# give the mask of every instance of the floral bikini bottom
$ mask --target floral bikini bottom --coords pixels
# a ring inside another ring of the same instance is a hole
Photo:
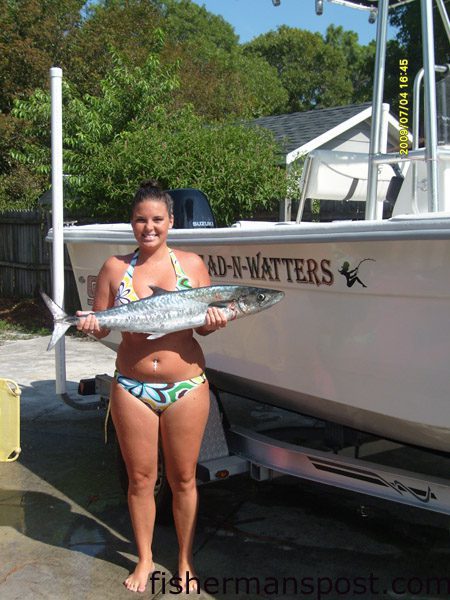
[[[155,413],[160,414],[169,406],[181,398],[187,393],[202,384],[206,382],[206,375],[203,373],[193,378],[178,382],[170,383],[153,383],[141,382],[132,378],[121,375],[118,371],[115,371],[115,378],[120,386],[125,390],[148,405]]]

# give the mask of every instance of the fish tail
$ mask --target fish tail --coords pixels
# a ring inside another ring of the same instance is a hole
[[[47,350],[51,350],[70,327],[72,323],[64,321],[68,316],[61,307],[60,307],[47,295],[41,291],[41,295],[47,307],[51,313],[53,317],[54,321],[54,328]]]

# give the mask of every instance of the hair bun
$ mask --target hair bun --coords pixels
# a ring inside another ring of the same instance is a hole
[[[153,200],[162,202],[166,205],[169,216],[173,217],[173,201],[170,195],[163,189],[158,181],[151,179],[152,180],[147,180],[141,183],[139,188],[136,192],[132,202],[131,211],[132,215],[137,205],[146,200]]]
[[[155,188],[159,190],[162,190],[160,183],[156,180],[151,179],[143,182],[139,185],[141,190],[149,188]]]

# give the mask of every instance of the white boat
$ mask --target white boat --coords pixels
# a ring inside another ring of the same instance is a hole
[[[437,143],[435,101],[435,73],[432,46],[431,1],[423,1],[427,51],[424,57],[425,109],[426,148],[417,148],[418,130],[413,131],[413,148],[402,154],[384,154],[380,147],[381,111],[388,0],[378,2],[377,51],[371,146],[369,156],[315,151],[305,164],[300,207],[296,222],[240,222],[229,228],[172,229],[169,245],[194,251],[203,256],[214,283],[239,283],[283,289],[286,299],[271,310],[230,325],[222,331],[201,340],[206,355],[209,380],[219,388],[246,396],[382,437],[443,452],[450,452],[450,162],[450,147]],[[63,229],[84,310],[92,303],[96,275],[104,260],[112,254],[129,253],[135,243],[129,224],[70,226]],[[319,223],[301,221],[304,198],[344,197],[338,190],[348,189],[349,176],[358,183],[354,198],[366,200],[366,220]],[[381,218],[389,180],[382,180],[389,162],[397,164],[404,178],[390,219]],[[115,349],[119,338],[112,334],[102,341]],[[373,8],[374,2],[354,2]],[[447,32],[450,27],[444,7]]]

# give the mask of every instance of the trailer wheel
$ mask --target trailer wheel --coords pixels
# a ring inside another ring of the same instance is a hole
[[[171,513],[171,490],[166,476],[163,455],[161,448],[158,448],[158,471],[154,495],[155,495],[156,513],[157,519],[166,521]],[[124,460],[118,442],[117,444],[117,462],[120,484],[125,496],[127,496],[129,480]]]

